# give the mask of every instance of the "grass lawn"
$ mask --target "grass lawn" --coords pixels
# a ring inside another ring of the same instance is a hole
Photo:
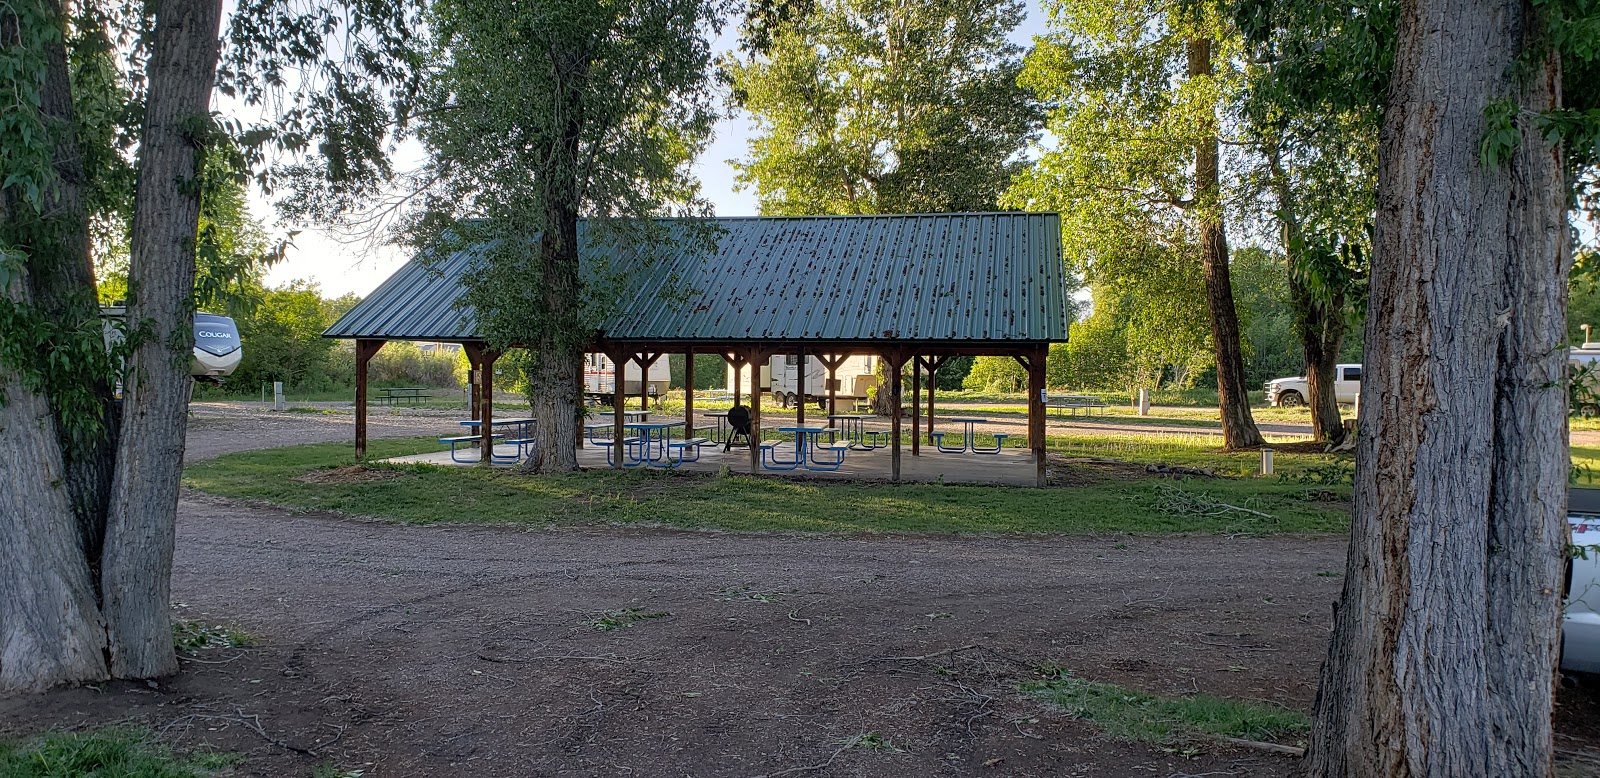
[[[20,741],[0,741],[0,776],[7,778],[66,778],[70,776],[103,776],[107,778],[204,778],[239,763],[236,755],[205,751],[182,755],[159,743],[146,730],[118,727],[83,733],[50,733]]]
[[[841,533],[1225,533],[1342,532],[1348,526],[1348,487],[1283,483],[1275,479],[1090,479],[1090,485],[1048,489],[918,484],[898,485],[814,481],[680,472],[592,471],[556,476],[525,476],[503,470],[417,465],[375,465],[375,471],[344,478],[326,472],[352,463],[348,443],[331,443],[231,454],[187,467],[184,480],[188,487],[222,496],[413,523],[476,522],[540,526],[655,525],[718,530]],[[1173,464],[1221,464],[1240,469],[1233,458],[1192,451],[1182,460],[1183,445],[1170,441],[1145,451]],[[369,452],[377,459],[438,449],[434,439],[373,440]]]
[[[1077,678],[1058,670],[1044,680],[1024,682],[1020,689],[1102,727],[1112,738],[1162,744],[1173,743],[1196,737],[1217,736],[1263,741],[1295,740],[1309,733],[1310,723],[1306,715],[1274,705],[1202,695],[1180,697],[1161,697],[1113,684]]]

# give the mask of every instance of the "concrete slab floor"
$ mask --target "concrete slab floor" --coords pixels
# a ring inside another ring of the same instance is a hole
[[[912,456],[908,445],[902,448],[902,482],[993,484],[1033,486],[1037,480],[1035,466],[1028,450],[1009,447],[998,454],[948,454],[935,451],[932,446],[924,447],[920,456]],[[842,480],[889,480],[891,465],[891,451],[884,447],[871,450],[852,450],[846,453],[844,462],[838,471],[788,470],[761,469],[760,473],[803,479]],[[686,463],[675,469],[693,472],[718,472],[724,467],[735,473],[750,473],[749,451],[740,445],[725,453],[720,443],[703,446],[700,460]],[[445,466],[480,466],[478,462],[460,463],[452,461],[448,450],[390,459],[385,461],[424,463]],[[604,469],[608,467],[605,448],[588,445],[578,451],[579,465],[586,469]],[[792,443],[780,442],[775,454],[785,458],[793,457]],[[513,447],[501,445],[496,448],[498,453],[510,455]],[[465,459],[478,452],[461,450],[458,455]],[[516,463],[496,462],[495,467],[512,468]]]

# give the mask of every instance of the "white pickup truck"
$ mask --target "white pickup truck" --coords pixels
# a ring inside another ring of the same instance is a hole
[[[1305,376],[1275,379],[1265,383],[1266,399],[1270,405],[1281,407],[1296,407],[1305,405],[1309,397],[1308,381]],[[1337,403],[1354,404],[1359,393],[1362,368],[1361,364],[1340,364],[1335,367],[1335,395]]]

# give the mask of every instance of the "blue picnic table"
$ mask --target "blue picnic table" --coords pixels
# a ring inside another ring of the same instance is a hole
[[[834,431],[826,427],[778,427],[775,431],[794,435],[793,452],[791,458],[780,458],[777,453],[777,443],[761,445],[763,467],[772,470],[793,470],[799,468],[817,471],[837,471],[844,461],[845,453],[853,444],[844,442],[822,443],[818,438],[823,434],[830,434]],[[817,456],[820,451],[832,452],[831,459],[821,459]]]
[[[987,419],[957,417],[949,419],[950,422],[963,424],[964,429],[962,442],[960,446],[946,446],[943,441],[950,434],[941,432],[931,434],[938,452],[959,454],[970,452],[976,454],[999,454],[1008,435],[1003,433],[994,435],[995,444],[992,448],[988,447],[978,447],[975,442],[975,425],[990,423]]]

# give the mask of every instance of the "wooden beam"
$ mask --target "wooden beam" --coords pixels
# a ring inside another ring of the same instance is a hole
[[[641,378],[640,394],[641,402],[641,410],[649,410],[648,396],[649,384],[649,370],[662,356],[662,352],[642,352],[634,356],[634,361],[640,366]]]
[[[922,357],[914,355],[911,360],[912,386],[911,420],[912,426],[911,454],[915,457],[920,455],[921,422],[920,424],[921,370]]]
[[[1040,349],[1028,359],[1028,439],[1036,467],[1036,485],[1043,488],[1046,484],[1045,421],[1045,407],[1043,401],[1045,386],[1046,350]]]
[[[469,360],[468,385],[469,403],[469,418],[475,420],[480,417],[480,410],[479,405],[481,398],[478,371],[481,367],[483,348],[482,343],[463,342],[462,347]]]
[[[760,447],[761,439],[761,387],[759,379],[759,365],[767,358],[764,352],[753,348],[747,354],[746,359],[752,368],[752,381],[750,391],[750,410],[751,426],[749,440],[751,474],[760,473],[761,453]]]
[[[902,370],[907,356],[899,350],[891,350],[883,353],[883,358],[886,362],[889,381],[891,422],[891,480],[896,483],[901,480],[902,399],[901,395],[902,385]]]
[[[747,361],[742,353],[734,352],[723,355],[724,360],[733,370],[732,395],[732,404],[736,406],[740,405],[741,395],[741,368]]]
[[[805,427],[805,416],[807,393],[808,360],[804,348],[798,350],[798,358],[799,370],[797,382],[798,405],[796,426]]]
[[[828,412],[829,416],[837,415],[837,394],[838,386],[837,369],[847,360],[849,355],[825,354],[818,357],[828,371],[827,387],[828,397]],[[831,418],[827,422],[830,428],[835,426],[835,420]]]
[[[624,424],[625,420],[624,412],[625,408],[624,375],[626,356],[618,351],[617,353],[606,354],[613,363],[614,380],[613,393],[613,420],[612,469],[622,470],[624,451],[623,441],[625,436]]]
[[[684,435],[686,440],[694,437],[695,420],[694,415],[695,383],[695,353],[692,349],[685,352],[685,428]]]
[[[492,464],[493,444],[493,367],[501,353],[485,348],[481,357],[482,362],[480,388],[482,394],[479,405],[481,413],[479,418],[480,446],[480,462],[486,466]]]
[[[583,427],[586,419],[586,395],[585,372],[586,364],[580,364],[577,376],[576,413],[575,436],[575,448],[580,450],[584,448],[585,436]],[[580,358],[587,360],[587,354]]]
[[[371,339],[358,339],[355,344],[356,372],[355,448],[357,460],[366,458],[367,442],[368,392],[368,364],[373,356],[382,348],[386,341]]]
[[[954,356],[948,355],[923,358],[923,362],[926,367],[928,374],[926,425],[927,433],[931,437],[935,430],[935,392],[937,381],[937,371],[945,365]]]

